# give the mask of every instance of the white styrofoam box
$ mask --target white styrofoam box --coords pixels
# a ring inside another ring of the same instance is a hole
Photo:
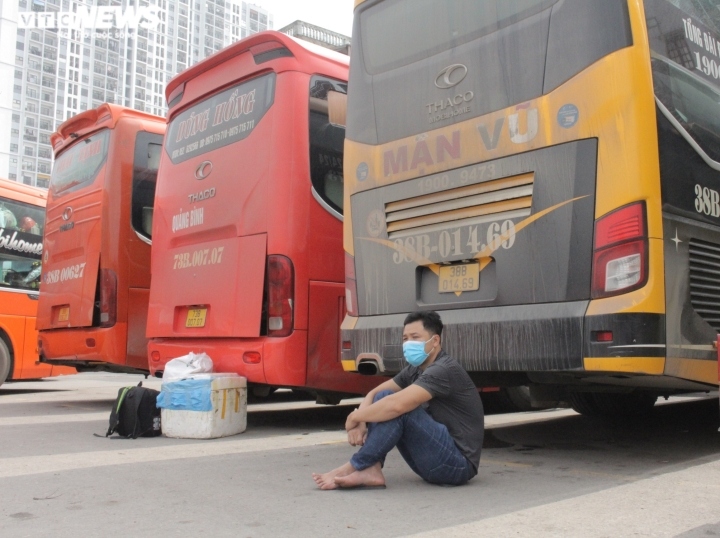
[[[204,374],[193,378],[208,378],[212,380],[210,396],[212,404],[212,411],[193,411],[185,410],[161,409],[162,431],[167,437],[180,438],[209,439],[229,436],[241,433],[246,430],[247,418],[247,385],[246,378],[235,375]]]

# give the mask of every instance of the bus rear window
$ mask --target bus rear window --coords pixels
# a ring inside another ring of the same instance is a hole
[[[105,129],[76,143],[59,155],[53,167],[50,184],[50,191],[57,197],[92,183],[95,179],[106,160],[110,135],[110,131]]]
[[[40,285],[40,279],[43,233],[45,218],[45,208],[0,198],[0,287],[30,290],[37,290]]]
[[[177,164],[186,160],[244,139],[250,135],[273,104],[276,78],[275,73],[270,73],[233,86],[201,101],[174,117],[169,125],[165,141],[165,150],[173,163]]]
[[[378,74],[425,58],[443,50],[447,50],[520,21],[553,5],[558,0],[439,0],[387,0],[361,13],[362,48],[366,70],[371,74]]]

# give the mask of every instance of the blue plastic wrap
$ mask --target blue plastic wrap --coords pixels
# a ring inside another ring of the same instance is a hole
[[[160,394],[157,399],[157,407],[172,410],[177,410],[200,411],[204,412],[212,410],[211,391],[212,379],[185,379],[185,380],[163,383]]]

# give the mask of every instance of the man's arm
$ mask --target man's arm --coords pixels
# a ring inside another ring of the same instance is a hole
[[[386,390],[390,390],[396,393],[401,391],[401,387],[397,385],[393,379],[391,379],[384,382],[369,392],[365,397],[361,403],[359,407],[361,409],[371,405],[376,394],[382,391]]]
[[[384,382],[374,389],[369,392],[360,404],[359,409],[362,409],[372,405],[375,395],[381,391],[390,390],[396,393],[401,390],[400,386],[392,379],[391,379]],[[367,435],[367,426],[365,422],[357,422],[353,428],[347,430],[348,432],[348,441],[351,446],[361,446],[363,445]]]
[[[350,431],[362,423],[371,422],[382,422],[393,419],[415,409],[432,398],[431,393],[424,388],[417,385],[413,384],[367,406],[362,406],[358,409],[350,413],[346,421],[346,430]]]

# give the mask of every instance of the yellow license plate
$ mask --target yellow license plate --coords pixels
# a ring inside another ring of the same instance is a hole
[[[439,293],[455,293],[467,291],[474,291],[479,289],[479,274],[480,272],[478,263],[471,263],[467,264],[462,264],[439,267]]]
[[[63,307],[59,309],[58,318],[58,322],[65,322],[69,320],[69,314],[70,308],[68,307]]]
[[[186,328],[195,328],[204,327],[206,319],[207,308],[200,308],[198,309],[189,309],[187,314],[186,323]]]

